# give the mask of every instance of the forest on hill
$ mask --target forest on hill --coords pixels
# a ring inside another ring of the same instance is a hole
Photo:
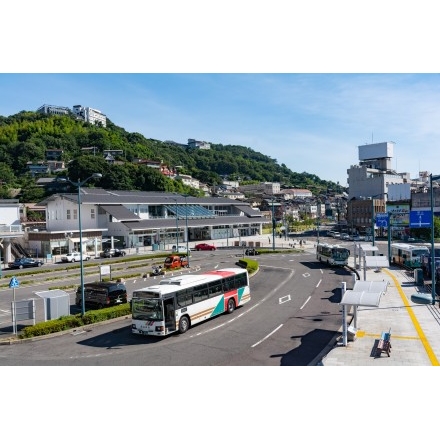
[[[289,169],[283,164],[279,165],[275,159],[255,151],[248,147],[236,145],[211,144],[211,149],[198,149],[168,141],[149,139],[139,133],[131,133],[107,120],[107,126],[94,125],[77,119],[72,115],[59,116],[43,114],[31,111],[23,111],[8,117],[0,116],[0,198],[19,198],[21,202],[38,202],[46,197],[45,189],[36,185],[36,179],[29,170],[28,165],[47,162],[46,150],[63,150],[61,159],[66,165],[66,171],[57,172],[55,176],[66,177],[72,181],[82,180],[94,173],[100,173],[104,176],[95,184],[106,189],[153,191],[164,191],[202,195],[199,191],[185,185],[180,181],[166,177],[159,170],[137,163],[141,159],[161,162],[171,169],[178,169],[181,174],[187,174],[210,186],[221,184],[223,180],[239,180],[242,184],[260,182],[280,182],[283,187],[309,188],[314,194],[329,191],[340,194],[345,188],[334,182],[321,180],[318,176],[304,172],[298,173]],[[115,164],[109,164],[104,158],[104,150],[119,150]],[[54,174],[41,175],[37,177],[54,177]]]

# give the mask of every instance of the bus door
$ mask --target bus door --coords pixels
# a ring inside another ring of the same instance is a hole
[[[164,300],[164,308],[165,326],[169,333],[176,330],[176,322],[175,313],[174,298],[169,298]]]

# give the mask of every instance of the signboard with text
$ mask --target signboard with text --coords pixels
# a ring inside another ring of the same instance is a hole
[[[393,226],[404,227],[408,227],[410,222],[410,209],[409,204],[405,204],[393,205],[389,204],[387,207],[387,215],[389,212],[390,218],[390,226],[395,227]]]

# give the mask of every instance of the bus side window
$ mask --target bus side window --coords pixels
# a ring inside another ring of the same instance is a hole
[[[223,281],[223,291],[226,292],[231,290],[232,288],[230,281],[230,279],[228,278],[224,278]]]
[[[221,280],[216,280],[218,281],[214,281],[209,284],[209,296],[211,297],[219,295],[222,293],[222,284]]]

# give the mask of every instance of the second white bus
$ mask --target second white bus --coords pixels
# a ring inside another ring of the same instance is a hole
[[[423,256],[428,254],[431,252],[427,246],[420,245],[422,246],[405,243],[391,243],[391,258],[393,263],[402,265],[411,268],[419,268],[422,266]]]
[[[250,293],[249,278],[247,270],[242,268],[226,268],[212,271],[201,274],[189,274],[161,280],[159,284],[139,289],[134,291],[131,304],[132,310],[132,333],[145,335],[164,336],[175,332],[184,333],[193,325],[223,313],[232,313],[236,308],[250,301]]]
[[[319,243],[316,248],[317,250],[317,258],[320,262],[324,262],[330,265],[339,266],[344,266],[348,264],[348,259],[350,254],[350,250],[346,248],[339,245],[334,245],[326,243]]]

